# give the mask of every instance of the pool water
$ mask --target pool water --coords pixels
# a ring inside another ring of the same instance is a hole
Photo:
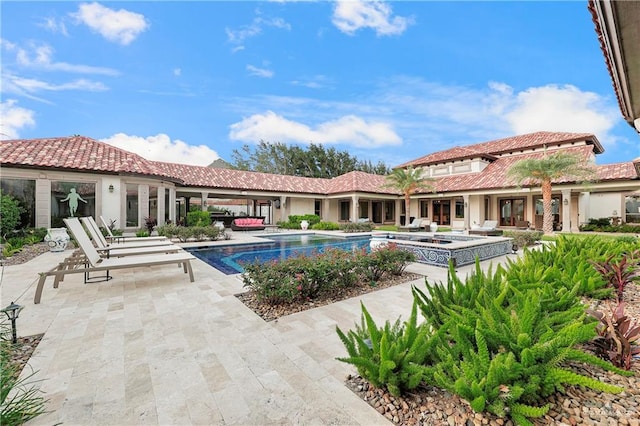
[[[344,238],[313,234],[294,234],[292,235],[278,235],[266,237],[264,243],[254,244],[231,245],[188,249],[192,254],[215,268],[228,275],[241,273],[245,270],[241,267],[241,263],[264,262],[275,260],[282,260],[294,256],[303,255],[311,255],[318,252],[322,252],[328,248],[336,248],[350,251],[364,248],[369,249],[370,236]]]

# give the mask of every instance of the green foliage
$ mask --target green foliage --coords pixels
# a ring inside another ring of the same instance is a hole
[[[385,175],[389,173],[389,168],[381,161],[374,165],[369,161],[363,161],[345,151],[338,151],[333,147],[327,148],[321,144],[311,144],[306,148],[295,145],[288,145],[280,142],[272,143],[261,140],[258,145],[243,145],[241,150],[233,150],[232,156],[235,169],[277,174],[319,178],[333,178],[352,171],[361,171],[374,174]]]
[[[513,239],[513,244],[516,244],[520,248],[528,247],[533,245],[542,239],[543,233],[542,231],[534,231],[529,230],[525,231],[504,231],[503,234],[504,237]]]
[[[422,382],[424,375],[428,373],[427,365],[431,364],[435,346],[438,342],[439,336],[430,334],[429,328],[426,324],[417,325],[417,306],[414,302],[410,319],[401,325],[399,318],[392,326],[388,320],[383,328],[378,328],[365,306],[361,303],[362,314],[360,325],[356,324],[355,330],[350,330],[346,335],[338,326],[335,330],[346,348],[349,356],[336,359],[356,366],[360,375],[377,387],[386,387],[392,395],[399,396],[404,392],[415,388]]]
[[[310,214],[305,215],[290,215],[287,222],[281,222],[283,221],[278,222],[278,226],[284,229],[301,229],[301,222],[305,219],[308,223],[310,228],[313,228],[313,226],[319,224],[321,219],[318,215]]]
[[[600,321],[596,328],[598,336],[594,341],[597,355],[613,363],[615,366],[630,370],[634,356],[640,355],[640,324],[624,314],[624,302],[619,302],[615,309],[610,308],[610,312],[606,313],[601,311],[590,310],[587,312]]]
[[[370,285],[381,279],[384,274],[399,274],[413,258],[411,253],[404,252],[394,247],[387,247],[368,254],[365,250],[352,252],[336,249],[328,249],[321,253],[315,253],[309,256],[303,255],[282,260],[264,263],[259,261],[245,263],[242,265],[245,271],[242,275],[244,286],[253,290],[259,300],[273,305],[313,299],[338,287],[348,288],[363,282]]]
[[[587,224],[582,225],[578,228],[582,231],[608,232],[611,233],[636,233],[640,232],[640,226],[636,225],[622,223],[615,225],[612,224],[612,220],[608,216],[603,218],[590,218]],[[628,237],[635,238],[630,236]]]
[[[205,211],[197,210],[195,211],[191,211],[187,213],[186,223],[188,227],[195,226],[207,226],[211,225],[211,218],[209,212]]]
[[[11,362],[11,355],[12,345],[10,340],[10,328],[6,323],[2,323],[0,332],[2,335],[2,341],[0,341],[0,424],[10,426],[23,424],[46,412],[44,408],[46,401],[41,395],[41,391],[36,388],[34,378],[35,372],[20,379],[17,366]]]
[[[24,209],[20,205],[18,200],[9,195],[0,195],[0,236],[3,238],[10,234],[13,230],[14,231],[20,222],[20,216]]]
[[[322,221],[319,222],[311,226],[311,229],[316,230],[339,230],[340,228],[338,224],[334,222]]]
[[[22,251],[23,245],[25,244],[21,243],[15,246],[15,243],[12,243],[8,241],[2,245],[2,253],[3,257],[8,258]],[[15,238],[11,240],[16,240]]]
[[[145,229],[140,229],[136,231],[136,237],[149,237],[150,235],[150,233]]]
[[[358,223],[352,222],[348,222],[339,225],[341,231],[348,233],[361,232],[369,232],[373,230],[375,226],[373,223],[369,222]]]
[[[168,225],[164,225],[157,227],[157,231],[160,236],[164,236],[170,239],[177,239],[181,242],[186,242],[190,240],[201,241],[223,239],[228,239],[225,231],[213,226],[197,226],[187,227],[170,224]]]

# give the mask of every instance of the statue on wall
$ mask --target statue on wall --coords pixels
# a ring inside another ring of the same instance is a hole
[[[77,211],[78,207],[78,201],[83,201],[81,202],[87,203],[87,201],[85,200],[77,193],[75,188],[71,188],[69,193],[66,198],[61,200],[61,202],[65,202],[68,201],[69,203],[70,216],[73,217]]]

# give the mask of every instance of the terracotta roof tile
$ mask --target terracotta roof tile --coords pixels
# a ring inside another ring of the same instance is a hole
[[[108,173],[129,173],[149,175],[159,175],[159,171],[155,169],[151,162],[138,155],[83,136],[74,136],[70,137],[34,139],[0,140],[0,159],[3,164],[13,165],[83,170],[93,170]]]
[[[378,193],[396,194],[400,193],[392,188],[386,187],[387,182],[385,176],[369,174],[361,171],[353,171],[334,178],[328,182],[326,192],[328,194],[334,194],[348,192],[363,192]]]
[[[470,145],[463,147],[456,147],[446,150],[433,153],[405,163],[395,167],[402,168],[410,166],[422,166],[451,161],[478,157],[492,159],[500,154],[525,150],[562,143],[568,143],[586,140],[593,144],[593,152],[600,153],[604,151],[600,143],[594,135],[589,133],[545,132],[538,132],[528,134],[509,137],[501,139]]]

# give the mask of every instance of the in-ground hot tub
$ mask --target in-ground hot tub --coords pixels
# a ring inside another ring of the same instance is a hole
[[[378,243],[395,243],[401,248],[415,254],[418,262],[436,266],[448,267],[449,259],[455,259],[456,265],[461,266],[475,263],[476,258],[482,261],[511,253],[512,249],[512,238],[490,237],[457,234],[451,233],[427,233],[420,236],[397,233],[374,233],[372,237],[372,242],[377,240]]]

